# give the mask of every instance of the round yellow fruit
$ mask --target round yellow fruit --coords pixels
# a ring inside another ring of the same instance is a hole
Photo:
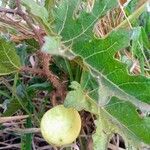
[[[43,116],[41,122],[41,131],[42,135],[46,141],[50,144],[57,146],[61,146],[69,144],[73,142],[78,136],[80,132],[81,128],[81,119],[79,113],[75,109],[71,108],[66,108],[62,105],[57,105],[59,106],[54,107],[46,112]]]

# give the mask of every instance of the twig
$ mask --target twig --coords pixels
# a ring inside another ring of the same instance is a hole
[[[1,22],[8,25],[11,27],[18,29],[17,30],[25,35],[32,36],[33,38],[33,33],[29,31],[28,30],[25,26],[21,25],[18,21],[14,21],[10,20],[0,17],[0,22]],[[10,26],[10,25],[11,25],[12,26]]]
[[[10,148],[10,149],[15,148],[19,148],[20,150],[20,144],[9,144],[8,146],[2,147],[1,145],[0,150],[8,149],[7,150]]]
[[[26,17],[28,16],[22,11],[20,3],[20,0],[16,0],[16,3],[17,9],[13,10],[15,9],[9,9],[0,7],[0,12],[8,13],[12,14],[16,14],[18,15],[26,21],[27,25],[31,28],[34,33],[34,34],[38,40],[40,45],[44,44],[43,43],[43,39],[42,41],[41,34],[39,33],[39,29],[38,31],[31,22],[29,18],[30,17]],[[0,21],[6,23],[10,25],[10,24],[14,26],[17,26],[16,22],[15,22],[8,20],[7,20],[0,18]]]
[[[39,29],[38,31],[33,25],[30,20],[22,10],[21,7],[20,0],[16,0],[17,12],[26,22],[31,29],[32,29],[38,40],[40,45],[42,46],[43,44],[43,39],[42,41],[41,37],[39,33]]]
[[[47,146],[43,146],[36,149],[39,150],[46,150],[54,147],[50,146],[51,145],[45,145]],[[56,148],[55,150],[57,150]]]
[[[18,128],[9,128],[5,129],[5,131],[9,132],[7,131],[15,132],[21,134],[35,133],[40,133],[40,129],[38,128],[28,128],[24,129]]]
[[[0,117],[0,123],[3,123],[12,121],[16,120],[25,119],[29,117],[28,115],[24,115],[22,116],[18,116],[4,117]]]
[[[124,149],[119,147],[110,143],[109,142],[108,148],[110,148],[112,150],[126,150]]]
[[[17,10],[4,8],[0,7],[0,12],[3,12],[13,14],[17,14]]]

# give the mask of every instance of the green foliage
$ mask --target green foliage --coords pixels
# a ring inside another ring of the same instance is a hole
[[[138,3],[138,0],[133,0],[131,1],[130,1],[128,5],[127,5],[125,9],[126,9],[128,15],[132,14],[135,10]]]
[[[21,150],[32,150],[32,142],[33,134],[31,133],[26,133],[28,134],[23,134],[21,137]],[[28,128],[32,128],[32,118],[27,118],[26,121],[25,127]],[[31,101],[29,101],[27,107],[31,114],[32,112],[33,114],[33,110]]]
[[[50,54],[57,55],[57,51],[61,45],[60,38],[58,37],[54,37],[48,36],[50,37],[46,36],[45,39],[45,43],[43,47],[42,46],[42,51],[46,52],[49,51],[52,53]]]
[[[27,88],[27,91],[32,93],[33,94],[32,92],[36,90],[46,90],[51,91],[52,87],[51,86],[48,82],[45,82],[41,83],[35,83],[31,85]]]
[[[11,99],[9,103],[8,103],[6,111],[4,112],[2,116],[10,116],[16,113],[16,111],[17,111],[22,108],[18,101],[19,100],[13,99],[12,100]],[[26,104],[23,105],[26,106]]]
[[[34,1],[26,0],[22,0],[22,2],[27,8],[31,13],[32,14],[37,17],[38,17],[43,20],[44,23],[46,23],[48,18],[48,13],[46,9],[44,9],[46,8],[39,5]]]
[[[6,7],[6,6],[8,2],[8,0],[4,0],[0,1],[0,6],[5,7]]]
[[[143,16],[139,16],[145,9],[146,3],[142,4],[136,11],[138,1],[134,0],[130,2],[125,11],[131,16],[122,22],[114,29],[103,38],[99,38],[94,32],[99,19],[105,15],[109,11],[118,6],[118,0],[97,0],[93,1],[77,0],[61,0],[57,1],[51,0],[45,0],[44,6],[40,5],[34,1],[26,0],[22,0],[22,5],[25,6],[29,18],[32,24],[42,29],[38,32],[44,42],[42,46],[37,43],[36,38],[27,40],[15,47],[15,44],[0,37],[0,75],[7,75],[19,71],[22,65],[29,65],[27,58],[29,54],[33,54],[37,49],[55,56],[54,60],[49,69],[55,74],[61,77],[62,68],[65,73],[69,75],[70,90],[67,95],[64,103],[65,107],[73,107],[79,111],[84,110],[89,112],[96,116],[95,124],[96,128],[93,138],[94,150],[106,149],[110,139],[114,133],[120,134],[125,141],[125,145],[133,145],[133,149],[140,149],[142,143],[150,144],[150,118],[148,114],[150,111],[150,78],[145,77],[145,65],[149,70],[149,56],[145,56],[149,53],[150,46],[149,41],[150,21],[149,14],[145,12]],[[26,81],[24,75],[22,81],[16,74],[13,85],[10,89],[12,93],[12,97],[0,90],[0,94],[10,100],[6,110],[3,114],[3,116],[13,115],[18,109],[23,109],[25,113],[31,117],[26,120],[26,128],[32,128],[32,114],[34,114],[35,122],[40,120],[37,118],[44,112],[45,102],[42,102],[42,106],[38,115],[31,99],[36,97],[38,92],[43,91],[50,92],[54,89],[47,79],[40,79],[36,77],[30,76],[30,81]],[[119,51],[123,52],[126,49],[131,52],[135,58],[140,62],[141,75],[133,75],[128,71],[132,64],[127,57],[121,57],[122,62],[117,59],[116,55]],[[22,149],[31,149],[31,144],[32,134],[22,135]],[[136,27],[125,29],[129,23],[130,20]],[[38,72],[43,67],[39,62],[35,65],[39,65]],[[138,17],[142,17],[140,24],[144,26],[139,26]],[[43,29],[45,37],[43,35]],[[33,72],[38,70],[32,70]]]
[[[143,28],[142,27],[138,27],[133,30],[132,43],[132,51],[135,56],[136,57],[138,58],[140,65],[142,75],[143,73],[144,75],[144,71],[145,59],[146,59],[148,65],[149,65],[148,61],[145,55],[145,48],[148,49],[149,49],[150,45],[149,44],[148,38]]]
[[[96,103],[93,102],[88,95],[85,94],[82,89],[80,85],[80,84],[75,81],[74,80],[70,86],[70,88],[74,89],[68,93],[66,98],[64,104],[66,107],[73,107],[75,108],[79,111],[83,110],[83,109],[87,111],[89,111],[94,114],[97,114],[98,113],[98,109],[97,108]]]
[[[51,11],[54,5],[55,1],[53,0],[45,0],[45,7],[48,11],[49,13]]]
[[[110,101],[106,107],[107,111],[117,119],[124,127],[127,131],[128,132],[140,140],[145,142],[149,144],[150,142],[150,132],[149,134],[150,128],[150,117],[146,116],[147,115],[141,112],[141,113],[142,114],[138,113],[138,109],[135,106],[128,102],[122,102],[116,97],[112,97],[111,101]]]
[[[49,20],[47,21],[52,22],[53,21],[52,8],[54,7],[55,1],[56,0],[45,0],[45,5],[44,5],[47,10],[49,14]]]
[[[84,65],[88,67],[93,76],[95,77],[99,84],[99,98],[97,102],[100,106],[104,106],[109,108],[113,107],[113,109],[107,110],[112,119],[116,118],[121,124],[122,131],[125,127],[131,134],[125,134],[129,138],[135,136],[137,141],[139,140],[144,142],[150,144],[148,119],[140,119],[139,115],[136,111],[136,107],[142,111],[146,112],[150,111],[149,105],[150,103],[149,99],[150,97],[150,80],[143,76],[135,76],[131,75],[127,72],[126,65],[120,62],[114,58],[116,52],[129,46],[132,35],[136,32],[125,30],[115,30],[111,33],[107,37],[103,39],[99,39],[93,36],[92,30],[94,26],[97,21],[107,10],[111,8],[116,4],[115,1],[95,1],[93,8],[89,10],[86,3],[79,1],[72,0],[70,1],[65,0],[60,2],[54,12],[56,25],[56,29],[57,33],[61,35],[62,39],[62,43],[66,45],[67,49],[63,49],[57,43],[58,48],[55,54],[68,57],[69,59],[68,50],[74,57],[79,56],[83,59]],[[74,81],[71,86],[74,90],[69,92],[66,98],[65,106],[75,107],[80,110],[83,108],[88,111],[93,112],[91,108],[93,106],[96,111],[95,102],[87,101],[88,97],[84,91],[80,87]],[[120,101],[119,105],[118,102],[114,101],[114,95]],[[133,38],[133,47],[135,43],[139,40]],[[43,49],[50,43],[46,42]],[[118,111],[113,106],[118,105]],[[47,52],[53,54],[51,49]],[[120,113],[121,109],[124,112]],[[137,38],[140,36],[134,36]],[[135,119],[131,118],[135,117]]]
[[[137,106],[138,101],[143,101],[149,103],[149,101],[147,97],[149,96],[149,87],[149,83],[150,81],[144,77],[140,76],[131,76],[127,73],[125,65],[114,59],[113,56],[117,50],[119,50],[123,48],[129,44],[130,36],[126,30],[126,32],[122,31],[113,32],[110,36],[103,40],[94,39],[89,42],[89,41],[85,40],[81,42],[79,41],[72,46],[73,52],[82,57],[85,63],[90,67],[91,71],[93,71],[93,75],[99,78],[103,88],[103,86],[105,86],[109,87],[110,91],[113,91],[108,93],[111,95],[112,93],[120,97],[126,98]],[[100,97],[103,103],[105,104],[105,100],[101,97]],[[140,85],[137,89],[137,84]],[[143,93],[143,95],[140,94]],[[132,96],[133,98],[130,97]]]
[[[27,50],[27,45],[23,44],[21,44],[17,46],[17,54],[19,55],[21,64],[23,67],[26,63],[27,53],[26,48]]]
[[[98,100],[99,98],[99,86],[97,82],[94,77],[90,74],[89,75],[89,71],[87,69],[86,71],[84,70],[83,69],[80,83],[83,90],[87,92],[87,96],[88,95],[93,99]]]
[[[21,66],[19,57],[16,53],[15,45],[14,44],[10,42],[5,40],[6,39],[0,38],[0,75],[5,75],[19,71],[20,67]]]
[[[150,17],[149,12],[146,12],[142,14],[140,22],[145,28],[146,34],[149,35],[150,31]]]
[[[39,24],[40,22],[40,25],[44,27],[46,32],[50,34],[52,33],[52,30],[49,21],[52,21],[52,17],[51,13],[49,13],[45,7],[38,4],[34,1],[32,0],[33,1],[27,0],[23,0],[21,1],[24,6],[25,6],[27,10],[33,17]]]
[[[93,135],[93,142],[94,148],[93,146],[94,150],[99,150],[100,147],[102,150],[103,150],[107,149],[109,140],[111,136],[111,131],[110,133],[106,133],[104,130],[103,125],[102,127],[102,123],[100,119],[99,117],[95,122],[96,126],[97,126],[96,131]]]
[[[16,7],[16,1],[14,0],[9,0],[8,4],[11,9],[15,9]]]
[[[54,15],[56,28],[56,32],[62,36],[62,40],[65,42],[71,42],[75,40],[73,39],[81,39],[81,36],[87,39],[87,38],[91,38],[89,37],[94,35],[93,34],[91,31],[92,30],[94,25],[98,20],[101,16],[102,16],[110,9],[116,6],[117,5],[117,1],[115,0],[106,0],[108,1],[102,0],[101,1],[99,0],[95,1],[94,7],[95,8],[90,10],[90,8],[89,4],[84,2],[80,0],[70,0],[72,1],[66,0],[63,1],[61,0],[58,5],[56,9],[54,11]]]

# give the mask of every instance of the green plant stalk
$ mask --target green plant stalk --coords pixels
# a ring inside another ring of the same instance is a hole
[[[69,74],[70,80],[70,82],[74,81],[72,71],[71,66],[69,62],[66,58],[64,58],[66,66],[67,69]]]
[[[105,128],[108,126],[105,126],[104,128],[103,123],[102,121],[104,121],[99,118],[101,117],[98,117],[96,121],[96,133],[92,135],[93,141],[93,146],[94,150],[99,150],[99,148],[102,150],[106,150],[108,146],[108,142],[109,138],[108,137],[108,133],[105,133]],[[99,116],[101,115],[100,113]],[[105,119],[104,117],[103,119]]]
[[[101,106],[97,105],[97,103],[88,95],[86,95],[87,101],[91,104],[92,108],[90,110],[91,113],[97,115],[99,115],[99,109],[101,109]]]
[[[21,150],[32,150],[32,140],[33,134],[31,133],[26,134],[22,135],[21,140]],[[30,117],[26,119],[26,123],[25,127],[28,128],[32,128],[32,122],[31,117]],[[33,114],[33,109],[31,103],[32,102],[28,102],[28,106],[27,107],[31,114],[32,112]]]
[[[141,46],[140,42],[138,42],[139,45],[142,53],[144,57],[145,61],[145,62],[147,65],[150,70],[150,66],[149,61],[146,56],[142,47]],[[141,64],[140,64],[143,69],[143,73],[142,70],[141,71],[143,74],[144,76],[144,60],[139,60],[143,63]]]
[[[142,56],[140,59],[139,57],[140,69],[141,71],[141,75],[145,76],[143,75],[145,74],[144,67],[145,63],[144,62],[144,58]],[[141,48],[142,53],[143,52],[143,48]],[[145,54],[144,53],[144,55],[145,55]]]
[[[80,83],[82,71],[82,67],[81,69],[80,65],[78,65],[75,73],[75,81],[76,81]]]
[[[37,111],[35,109],[34,105],[33,105],[32,100],[29,98],[29,96],[27,92],[25,92],[26,98],[27,99],[28,103],[29,106],[28,107],[29,109],[28,109],[31,114],[34,114],[34,117],[32,116],[30,117],[32,120],[36,120],[34,122],[36,122],[38,127],[40,125],[40,121],[38,117]],[[34,119],[35,118],[35,119]]]

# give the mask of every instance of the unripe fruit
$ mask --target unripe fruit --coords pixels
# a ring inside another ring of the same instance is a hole
[[[42,135],[46,141],[50,144],[57,146],[61,146],[69,144],[73,142],[78,136],[80,132],[81,128],[81,119],[79,113],[75,109],[71,108],[66,108],[62,105],[57,105],[59,106],[54,107],[46,112],[42,118],[41,123],[41,131]]]

